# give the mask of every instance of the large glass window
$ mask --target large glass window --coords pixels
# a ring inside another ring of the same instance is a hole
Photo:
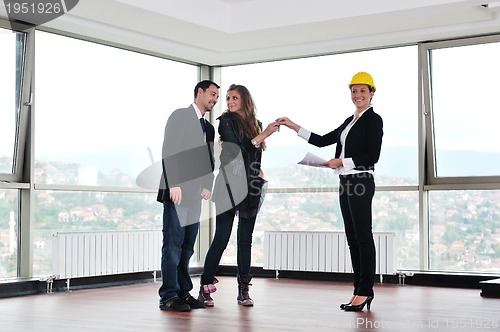
[[[432,97],[432,109],[434,132],[435,156],[435,175],[439,177],[500,176],[500,147],[498,143],[498,131],[497,124],[500,119],[500,114],[492,101],[497,97],[492,97],[497,89],[500,72],[500,64],[497,60],[500,56],[500,42],[431,49],[430,54]]]
[[[426,179],[429,185],[429,242],[429,268],[433,270],[496,273],[500,271],[498,237],[498,231],[500,224],[497,201],[499,197],[498,186],[500,175],[500,150],[497,145],[498,131],[495,124],[498,119],[498,113],[490,101],[490,90],[497,86],[496,77],[500,72],[500,66],[496,60],[500,54],[500,40],[497,35],[479,38],[431,43],[423,47],[429,70],[424,71],[424,82],[429,82],[429,89],[424,89],[426,123],[428,173]],[[432,189],[432,185],[441,185],[437,191]]]
[[[409,46],[381,50],[227,67],[221,68],[221,108],[226,109],[225,94],[231,83],[246,85],[254,98],[257,108],[257,116],[265,126],[279,117],[286,116],[305,128],[319,134],[325,134],[337,128],[355,109],[351,101],[348,84],[357,71],[368,71],[374,78],[377,90],[373,99],[373,108],[382,116],[384,123],[384,133],[381,157],[376,167],[376,186],[416,185],[418,181],[418,93],[417,46]],[[268,149],[264,152],[262,166],[271,189],[257,218],[253,248],[253,264],[261,265],[263,231],[268,230],[317,230],[344,231],[343,224],[339,209],[338,192],[314,192],[316,188],[330,188],[338,186],[338,177],[332,170],[296,165],[309,151],[327,160],[333,158],[335,147],[316,148],[297,136],[294,131],[284,127],[266,140]],[[374,204],[374,230],[396,232],[399,244],[398,268],[418,268],[418,192],[377,192]],[[233,228],[232,239],[223,257],[223,262],[230,264],[236,263],[236,234]],[[301,193],[279,193],[280,189],[292,190],[305,191]]]
[[[496,146],[495,113],[489,105],[488,91],[495,88],[494,75],[500,71],[495,55],[500,54],[498,36],[471,40],[422,44],[423,66],[430,64],[429,71],[422,70],[425,112],[419,110],[418,46],[410,46],[221,68],[221,109],[225,109],[225,93],[231,83],[246,85],[255,99],[258,117],[265,125],[279,117],[286,116],[313,132],[324,134],[334,129],[355,111],[347,86],[354,72],[367,71],[373,75],[377,89],[372,105],[385,121],[382,153],[375,174],[377,189],[373,205],[373,231],[396,232],[398,244],[398,268],[404,270],[456,271],[486,273],[499,273],[498,243],[500,224],[498,181],[482,189],[483,176],[499,176],[500,150]],[[198,67],[111,47],[37,31],[34,97],[34,178],[30,179],[34,195],[34,220],[29,220],[33,241],[33,275],[42,276],[52,274],[52,239],[56,231],[104,231],[147,229],[161,230],[162,209],[153,190],[145,192],[136,185],[137,175],[160,158],[165,122],[172,111],[193,101],[193,88],[198,78]],[[286,127],[279,132],[270,137],[263,158],[263,168],[270,187],[255,227],[252,265],[262,265],[263,233],[267,230],[344,231],[338,203],[338,178],[331,170],[297,165],[308,151],[326,159],[333,158],[334,147],[314,148]],[[16,161],[16,142],[30,136],[18,129],[19,97],[21,91],[23,34],[0,29],[0,174],[11,177]],[[0,278],[16,277],[19,191],[5,183],[0,192]],[[222,264],[236,264],[236,222],[232,239],[222,258]],[[419,180],[418,142],[427,142],[426,158],[430,166],[419,171],[430,181]],[[421,252],[421,238],[429,239],[429,266],[423,266],[419,259]],[[420,193],[429,198],[429,220],[418,220],[428,215],[419,204],[419,192],[412,189],[421,184]],[[418,124],[421,113],[425,121],[419,138]],[[447,188],[450,178],[459,188]],[[205,254],[197,249],[194,261]]]
[[[24,34],[5,29],[0,28],[0,93],[0,173],[12,174],[16,155],[15,154],[16,150],[15,146],[16,140],[17,118],[19,110],[19,100],[21,85],[21,79],[23,60],[23,38]]]
[[[373,230],[381,232],[393,232],[396,234],[397,246],[397,268],[401,270],[418,270],[420,266],[419,251],[420,251],[419,238],[419,220],[418,197],[418,192],[414,191],[380,191],[375,194],[373,202]]]
[[[257,107],[257,116],[265,126],[279,117],[286,116],[305,128],[319,134],[325,134],[337,128],[355,109],[350,98],[348,84],[355,73],[359,71],[367,71],[373,76],[377,89],[373,101],[374,110],[380,114],[384,122],[384,133],[381,157],[376,167],[377,185],[414,185],[418,183],[418,141],[417,137],[418,113],[418,55],[416,46],[404,47],[283,61],[226,67],[221,69],[221,108],[226,109],[225,94],[229,85],[233,83],[245,85],[253,96]],[[273,187],[328,187],[336,185],[336,177],[327,171],[297,165],[307,152],[312,152],[328,160],[333,157],[335,147],[316,148],[298,137],[295,132],[283,127],[280,132],[267,139],[268,150],[263,154],[263,168],[270,180],[269,185]]]
[[[496,190],[487,191],[475,190],[461,191],[430,191],[430,223],[429,227],[430,251],[430,264],[432,270],[473,272],[496,273],[500,272],[500,191]]]
[[[35,150],[34,194],[35,218],[33,222],[33,275],[38,276],[50,275],[52,271],[52,242],[54,233],[60,231],[83,231],[106,232],[118,230],[157,229],[161,234],[162,218],[162,205],[157,202],[155,190],[159,186],[160,173],[151,176],[150,186],[136,185],[137,176],[154,163],[161,161],[161,150],[167,118],[175,109],[188,106],[193,100],[193,93],[198,77],[198,67],[111,47],[43,32],[36,31],[35,121],[36,125]],[[80,185],[102,187],[103,191],[77,191]],[[151,193],[133,193],[145,189],[150,189]],[[54,57],[54,49],[59,50]]]
[[[175,109],[188,106],[193,101],[193,90],[197,81],[198,67],[79,40],[36,31],[36,81],[35,90],[36,112],[36,161],[35,182],[45,184],[136,187],[136,177],[154,161],[160,161],[164,127],[168,116]],[[54,56],[55,48],[58,53]]]

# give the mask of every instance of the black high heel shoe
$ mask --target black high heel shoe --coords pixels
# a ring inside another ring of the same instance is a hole
[[[365,300],[365,301],[358,305],[354,305],[350,304],[346,306],[345,306],[344,310],[347,311],[361,311],[363,310],[365,305],[367,305],[367,310],[370,310],[371,303],[374,298],[374,296],[368,296]]]
[[[353,295],[351,298],[349,303],[344,303],[340,304],[340,309],[343,310],[344,310],[346,306],[350,305],[354,299],[355,299],[356,295]]]
[[[345,307],[351,304],[353,302],[348,302],[350,303],[344,303],[340,304],[340,309],[345,310]]]

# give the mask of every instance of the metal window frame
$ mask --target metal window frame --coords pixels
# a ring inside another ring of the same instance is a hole
[[[425,137],[425,153],[424,157],[426,158],[424,180],[425,178],[424,190],[487,190],[500,189],[500,174],[497,176],[473,176],[455,177],[437,176],[436,171],[435,130],[433,118],[432,99],[432,80],[431,76],[432,62],[431,54],[432,50],[454,47],[479,45],[489,43],[496,43],[500,42],[500,35],[488,35],[490,36],[472,37],[459,39],[422,43],[420,46],[420,62],[422,78],[423,100],[421,116],[423,128],[422,132]]]

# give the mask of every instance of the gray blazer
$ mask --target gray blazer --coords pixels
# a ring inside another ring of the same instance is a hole
[[[205,188],[211,190],[214,177],[213,173],[214,167],[214,154],[213,147],[215,132],[213,125],[205,120],[206,134],[206,141],[205,141],[202,128],[194,108],[191,104],[189,107],[175,110],[168,119],[166,124],[162,152],[162,168],[163,170],[157,200],[160,202],[165,202],[170,200],[169,187],[179,186],[182,190],[182,199],[181,206],[188,207],[193,206],[200,203],[201,197],[201,189]]]

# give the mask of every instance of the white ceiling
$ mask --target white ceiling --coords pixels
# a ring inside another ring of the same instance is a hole
[[[412,43],[423,41],[500,32],[500,22],[498,9],[482,7],[488,0],[370,0],[343,1],[333,0],[113,0],[80,0],[77,6],[68,13],[43,25],[48,28],[67,31],[73,34],[130,45],[136,48],[191,62],[212,65],[221,65],[333,53],[343,51]],[[6,11],[2,6],[0,15]]]

